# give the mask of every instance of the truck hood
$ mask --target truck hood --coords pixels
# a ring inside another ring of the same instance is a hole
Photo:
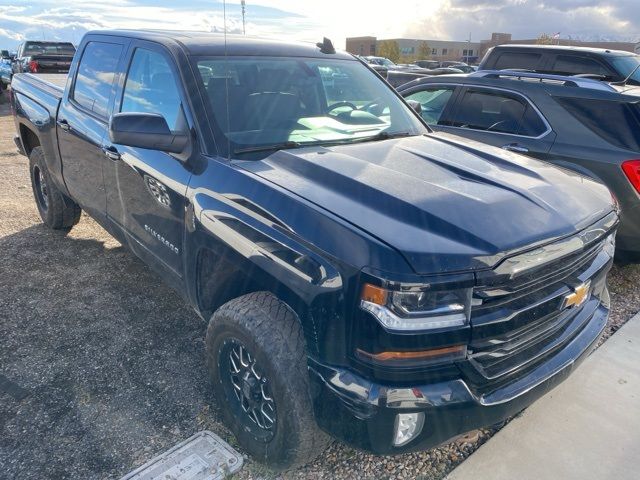
[[[434,134],[358,144],[327,147],[309,147],[279,151],[260,161],[242,161],[242,167],[329,211],[396,249],[418,274],[465,271],[493,266],[509,252],[517,251],[575,233],[612,211],[612,196],[602,184],[549,164],[447,134]]]

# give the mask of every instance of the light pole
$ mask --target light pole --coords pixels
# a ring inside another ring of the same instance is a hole
[[[246,4],[245,0],[241,0],[241,6],[242,18],[243,30],[243,34],[246,34],[245,25],[245,8]]]

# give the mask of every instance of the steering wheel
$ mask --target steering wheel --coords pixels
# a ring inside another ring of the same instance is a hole
[[[349,107],[353,110],[357,110],[358,108],[353,103],[346,101],[340,101],[328,106],[326,112],[329,113],[334,110],[340,107]]]

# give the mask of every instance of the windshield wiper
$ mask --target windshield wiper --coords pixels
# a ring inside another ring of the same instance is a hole
[[[275,151],[279,150],[297,148],[303,145],[298,142],[292,141],[288,141],[277,144],[267,145],[262,145],[251,147],[242,148],[234,150],[234,154],[238,154],[247,153],[267,151],[273,150]]]
[[[390,133],[385,131],[381,131],[374,135],[356,139],[349,143],[365,142],[372,141],[377,141],[390,139],[403,137],[414,136],[418,135],[410,132],[400,132]]]

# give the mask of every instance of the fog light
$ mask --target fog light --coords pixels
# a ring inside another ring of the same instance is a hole
[[[399,414],[396,417],[394,431],[395,429],[393,444],[395,446],[403,446],[419,435],[422,430],[424,423],[424,413],[420,412],[419,413]]]

